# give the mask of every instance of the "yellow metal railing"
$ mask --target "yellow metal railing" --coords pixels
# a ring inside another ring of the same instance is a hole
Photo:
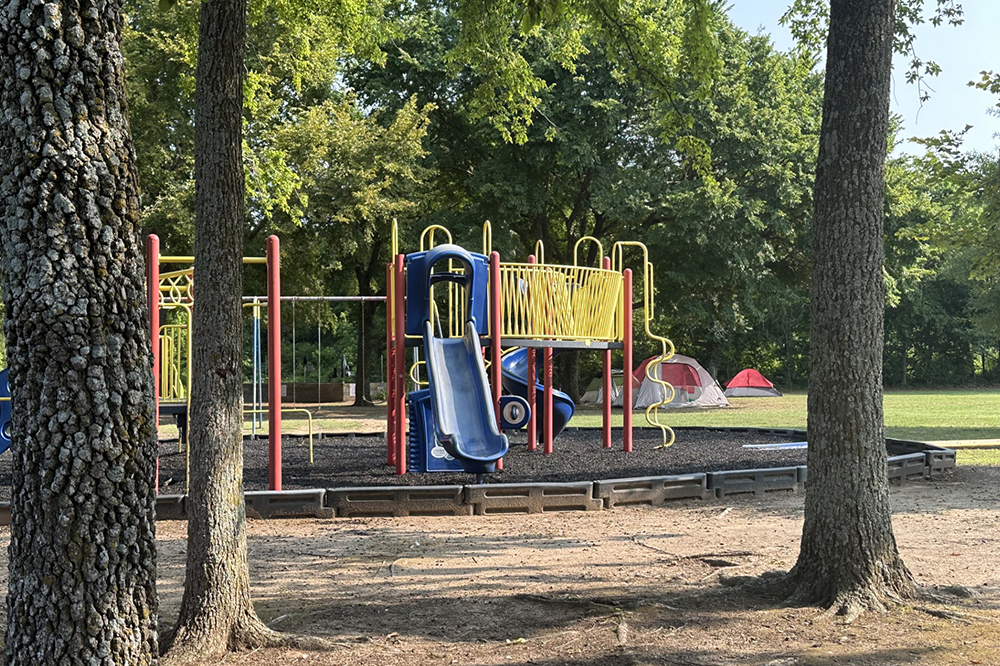
[[[486,220],[483,227],[483,254],[488,257],[492,251],[492,227],[490,221]]]
[[[434,235],[436,231],[443,231],[447,238],[447,243],[451,244],[453,241],[450,231],[446,228],[440,225],[430,225],[423,230],[420,239],[420,251],[430,250],[435,246]],[[427,243],[427,247],[425,249],[425,242]]]
[[[165,402],[185,402],[189,393],[184,370],[190,375],[190,367],[182,368],[182,364],[189,365],[190,355],[187,348],[188,328],[187,324],[168,324],[160,327],[160,357],[161,361],[160,384],[160,399]]]
[[[421,360],[416,362],[411,365],[409,373],[409,377],[414,386],[418,388],[430,385],[427,381],[420,380],[418,375],[420,366],[426,365],[426,362]]]
[[[289,408],[281,407],[281,414],[290,413],[302,413],[306,414],[308,425],[309,457],[310,464],[314,463],[313,444],[313,435],[314,433],[312,413],[308,410],[303,408]],[[244,415],[250,414],[252,415],[256,414],[269,415],[269,409],[244,409]]]
[[[194,296],[193,267],[161,273],[158,289],[160,309],[180,312],[181,323],[165,324],[160,326],[159,334],[160,354],[160,398],[162,403],[186,404],[190,410],[190,386],[192,375],[192,357],[191,312]],[[160,257],[160,263],[179,263],[189,257]],[[178,437],[178,453],[182,450],[185,443]]]
[[[662,387],[663,399],[647,407],[645,413],[647,423],[661,429],[663,440],[659,448],[671,446],[675,440],[675,433],[671,428],[659,421],[659,409],[673,400],[675,393],[673,386],[662,379],[661,364],[673,356],[675,350],[672,342],[668,339],[653,333],[651,329],[651,322],[654,316],[655,298],[653,287],[653,267],[649,260],[648,250],[642,242],[626,241],[615,242],[612,251],[612,270],[620,273],[624,271],[624,248],[628,246],[640,248],[643,258],[643,307],[645,332],[648,337],[660,343],[661,347],[661,355],[646,366],[646,375],[649,379]],[[632,322],[621,321],[620,326],[631,326]],[[631,368],[627,368],[626,373],[631,373]],[[622,291],[620,298],[625,297]],[[626,375],[625,381],[630,381]]]
[[[308,425],[309,457],[310,464],[314,464],[314,457],[313,444],[314,436],[313,415],[309,410],[301,408],[289,408],[281,407],[282,414],[287,413],[302,413],[306,414]],[[185,454],[185,492],[189,492],[190,488],[190,447],[180,448],[181,444],[179,441],[179,454],[182,450]],[[269,410],[265,409],[243,409],[244,416],[248,414],[269,414]]]
[[[613,341],[617,339],[615,333],[615,314],[622,281],[621,274],[605,269],[537,264],[501,263],[500,268],[502,322],[500,335],[509,337],[575,341]]]

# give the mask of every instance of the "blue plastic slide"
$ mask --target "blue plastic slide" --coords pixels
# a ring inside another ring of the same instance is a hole
[[[504,389],[512,394],[527,399],[527,348],[521,348],[504,355],[501,360],[502,382]],[[575,405],[571,398],[566,393],[553,389],[553,437],[557,436],[565,427],[575,411]],[[541,433],[544,415],[543,384],[538,382],[536,377],[537,398],[536,415],[537,432]],[[538,350],[536,368],[541,368],[541,350]]]
[[[430,321],[425,321],[423,334],[428,381],[433,408],[434,426],[437,438],[447,452],[461,462],[466,472],[479,474],[495,471],[496,461],[508,452],[508,439],[498,429],[492,397],[486,373],[478,334],[473,320],[466,323],[465,337],[452,339],[436,338]]]

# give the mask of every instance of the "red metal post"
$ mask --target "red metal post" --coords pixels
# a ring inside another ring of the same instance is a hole
[[[535,451],[537,447],[537,387],[536,350],[530,347],[527,351],[527,371],[526,375],[527,389],[526,395],[528,404],[531,411],[527,427],[527,450],[531,452]],[[536,258],[531,254],[528,258],[528,264],[536,264]]]
[[[282,398],[281,394],[282,382],[281,357],[280,284],[280,249],[278,236],[272,235],[267,238],[266,257],[267,261],[268,363],[268,393],[269,443],[269,490],[282,491],[282,425],[281,420]]]
[[[395,373],[394,380],[396,385],[394,398],[396,451],[395,464],[396,473],[401,475],[406,473],[407,465],[405,444],[406,440],[405,433],[406,422],[405,409],[405,337],[404,318],[405,314],[404,289],[404,255],[400,254],[395,257],[395,291],[394,295],[395,323]]]
[[[543,383],[544,391],[543,446],[543,452],[550,455],[553,451],[553,350],[550,346],[543,349],[543,371],[544,379]]]
[[[623,296],[623,364],[624,368],[623,389],[623,450],[631,453],[633,446],[632,434],[633,382],[632,371],[633,367],[632,294],[633,283],[631,269],[626,269],[624,273]]]
[[[395,466],[396,456],[395,397],[395,353],[393,337],[393,315],[394,311],[393,264],[386,264],[386,379],[387,401],[386,430],[387,457],[386,466]]]
[[[611,436],[611,410],[612,388],[611,366],[612,356],[611,349],[603,351],[603,388],[602,419],[603,431],[602,444],[603,448],[610,449],[612,445]],[[611,261],[609,257],[604,257],[602,261],[602,268],[609,271],[611,267]]]
[[[492,393],[496,418],[499,427],[500,421],[501,371],[500,357],[501,353],[501,337],[502,327],[501,312],[500,259],[498,252],[494,251],[490,254],[489,261],[490,303],[490,332]]]
[[[498,428],[500,427],[501,419],[500,401],[501,393],[501,335],[502,331],[501,308],[500,259],[499,253],[495,251],[489,257],[490,312],[489,316],[490,328],[491,372],[492,394],[495,416]],[[498,470],[503,469],[503,459],[498,459],[496,466]]]
[[[527,450],[531,452],[535,451],[537,447],[537,389],[536,380],[537,376],[536,359],[536,350],[533,348],[528,348],[527,353],[527,370],[526,374],[527,386],[527,401],[529,406],[530,412],[527,428]]]
[[[154,389],[154,413],[153,417],[154,429],[158,431],[159,419],[160,375],[160,350],[159,331],[160,327],[159,296],[159,270],[160,242],[158,236],[151,234],[147,237],[146,251],[147,306],[148,310],[150,331],[150,339],[153,357],[152,370]],[[157,454],[154,484],[154,490],[158,494],[158,476],[159,468]],[[156,440],[158,444],[158,434]]]

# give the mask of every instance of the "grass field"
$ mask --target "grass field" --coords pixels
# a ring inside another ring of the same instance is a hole
[[[884,407],[887,436],[924,441],[1000,439],[1000,390],[889,391],[885,393]],[[780,398],[731,398],[731,407],[722,409],[674,410],[663,411],[665,424],[681,426],[773,427],[805,429],[806,425],[806,393],[789,393]],[[600,409],[588,408],[579,411],[572,420],[574,425],[599,425],[601,420]],[[635,423],[641,424],[645,422],[642,412],[635,412]],[[619,412],[615,422],[620,423]]]

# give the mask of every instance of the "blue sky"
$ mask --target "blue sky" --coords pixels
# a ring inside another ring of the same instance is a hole
[[[967,86],[967,81],[979,79],[981,70],[1000,70],[1000,0],[967,0],[963,3],[966,23],[958,27],[944,26],[936,28],[927,23],[917,27],[916,52],[921,59],[937,61],[943,71],[939,76],[928,80],[932,91],[930,100],[920,105],[916,86],[906,83],[905,76],[908,60],[897,55],[894,60],[892,99],[892,111],[902,116],[904,125],[902,137],[935,135],[942,129],[960,130],[967,124],[973,125],[964,142],[966,149],[995,152],[1000,145],[1000,117],[987,113],[999,101],[988,93]],[[771,35],[777,48],[785,50],[792,46],[792,38],[787,28],[777,23],[792,0],[733,0],[729,14],[734,23],[751,33],[763,32]],[[922,146],[903,142],[897,150],[916,153],[922,152]],[[925,5],[934,6],[934,0],[926,0]]]

